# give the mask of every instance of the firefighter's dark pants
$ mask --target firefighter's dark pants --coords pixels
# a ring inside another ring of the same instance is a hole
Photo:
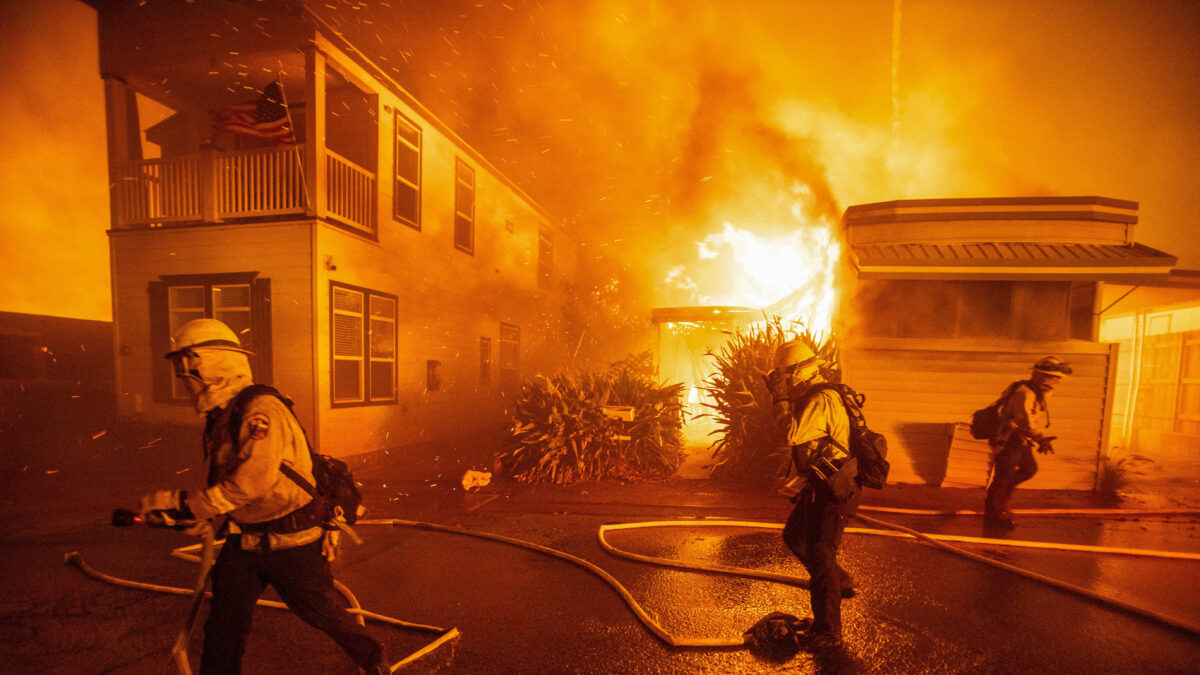
[[[240,673],[240,665],[256,601],[268,584],[274,587],[279,596],[299,618],[328,634],[363,669],[375,668],[382,659],[382,647],[344,609],[344,605],[334,588],[329,564],[322,554],[322,540],[303,546],[263,552],[242,550],[238,535],[231,535],[226,541],[212,569],[212,606],[206,623],[201,666],[201,674],[221,674]]]
[[[1033,451],[1033,445],[1014,433],[1009,437],[1004,446],[996,455],[991,483],[988,488],[986,499],[986,512],[991,515],[1007,515],[1011,497],[1017,486],[1033,477],[1037,473],[1038,467]]]
[[[826,487],[820,483],[814,488],[811,482],[795,497],[795,506],[785,525],[782,536],[785,544],[804,565],[810,576],[809,589],[813,617],[812,634],[825,633],[841,636],[841,624],[840,607],[843,589],[853,586],[849,576],[837,563],[836,554],[847,519],[847,507],[837,505]]]

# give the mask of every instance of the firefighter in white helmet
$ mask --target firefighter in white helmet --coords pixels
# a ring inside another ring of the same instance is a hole
[[[373,674],[390,672],[380,644],[347,613],[332,583],[321,503],[279,469],[283,461],[312,485],[312,461],[304,432],[287,405],[272,388],[252,386],[252,375],[246,351],[233,331],[215,319],[197,319],[184,324],[173,336],[173,350],[167,354],[177,376],[190,391],[196,411],[207,418],[202,445],[209,464],[207,487],[191,494],[178,490],[159,491],[142,497],[140,509],[149,522],[192,517],[199,523],[192,531],[196,535],[225,518],[229,533],[212,570],[212,605],[206,622],[201,673],[238,673],[255,603],[268,583],[301,619],[326,633],[362,668]]]
[[[837,561],[837,550],[848,516],[854,512],[862,493],[853,476],[854,464],[843,449],[849,447],[850,423],[843,399],[835,391],[825,388],[807,396],[814,386],[825,382],[819,369],[824,363],[803,340],[794,340],[781,344],[776,350],[773,370],[766,375],[767,386],[772,395],[775,415],[790,448],[793,465],[798,475],[807,480],[793,500],[795,504],[783,531],[784,543],[804,565],[810,575],[809,591],[812,615],[807,637],[809,646],[816,650],[840,647],[842,630],[840,607],[842,598],[854,596],[853,581]]]
[[[1054,356],[1047,356],[1034,363],[1031,379],[1012,383],[1000,407],[1000,426],[994,437],[989,441],[993,455],[993,470],[985,501],[985,527],[1011,529],[1015,526],[1009,501],[1017,486],[1033,477],[1039,469],[1033,452],[1042,454],[1053,453],[1052,443],[1053,437],[1046,435],[1050,420],[1046,399],[1066,375],[1072,374],[1071,366]]]

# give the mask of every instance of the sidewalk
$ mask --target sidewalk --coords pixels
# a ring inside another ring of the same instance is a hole
[[[683,466],[675,476],[637,481],[608,480],[569,485],[527,485],[493,474],[490,485],[469,494],[462,489],[462,475],[469,469],[491,471],[489,446],[483,438],[464,438],[444,447],[431,443],[393,453],[372,453],[346,458],[361,484],[367,504],[376,514],[430,508],[440,511],[472,511],[479,509],[549,513],[583,512],[614,515],[632,511],[703,517],[776,517],[789,506],[770,486],[707,478],[707,467]],[[1183,482],[1142,480],[1120,494],[1115,501],[1092,491],[1018,489],[1014,501],[1015,509],[1083,509],[1200,510],[1200,486]],[[890,484],[882,490],[865,490],[863,505],[901,508],[943,510],[982,510],[985,488],[955,488],[908,484]]]
[[[354,468],[372,517],[414,517],[403,515],[422,513],[446,515],[480,510],[531,513],[658,516],[665,517],[717,517],[753,519],[778,519],[789,507],[785,498],[771,492],[770,488],[720,480],[670,477],[635,482],[608,480],[570,485],[528,485],[494,476],[490,485],[468,493],[461,488],[461,473],[455,478],[444,471],[435,478],[415,479],[397,476],[384,464]],[[1057,490],[1019,490],[1013,502],[1016,509],[1130,509],[1150,511],[1200,509],[1200,490],[1178,489],[1166,492],[1124,492],[1116,503],[1092,492]],[[939,488],[931,485],[888,485],[882,490],[865,490],[864,506],[941,510],[981,511],[985,492],[983,488]]]

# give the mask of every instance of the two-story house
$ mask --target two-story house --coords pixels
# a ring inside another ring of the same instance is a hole
[[[106,87],[112,207],[110,238],[118,415],[160,421],[184,421],[194,416],[163,357],[174,329],[196,317],[214,317],[231,325],[251,351],[257,380],[273,384],[295,399],[297,414],[324,453],[346,455],[477,431],[503,422],[505,392],[513,392],[522,376],[557,367],[568,352],[562,317],[568,284],[575,274],[577,240],[569,231],[328,24],[301,3],[272,2],[99,3],[101,70]],[[270,118],[272,104],[286,105],[292,129],[272,138],[230,132],[228,114],[240,110],[252,124]]]

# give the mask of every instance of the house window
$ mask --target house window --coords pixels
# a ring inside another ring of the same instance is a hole
[[[394,196],[394,217],[398,220],[420,230],[421,157],[422,145],[422,133],[420,129],[396,111],[395,116],[395,150],[394,155],[395,173]]]
[[[473,253],[474,243],[475,197],[475,177],[474,170],[459,158],[456,165],[455,214],[454,241],[456,248],[468,253]]]
[[[501,323],[500,328],[499,360],[500,378],[499,382],[503,392],[516,392],[519,385],[520,377],[520,328],[515,325]]]
[[[491,354],[491,339],[487,337],[481,337],[479,345],[480,349],[479,382],[484,385],[490,384],[491,366],[492,357]]]
[[[931,280],[862,280],[854,300],[857,312],[862,320],[859,333],[871,337],[967,339],[985,338],[1051,341],[1067,339],[1071,329],[1074,309],[1070,283],[1063,282],[957,281]],[[1091,329],[1091,298],[1080,290],[1078,304],[1087,308],[1086,322],[1078,321],[1081,334]]]
[[[162,402],[185,402],[191,399],[185,387],[174,377],[169,362],[159,357],[171,349],[170,338],[178,329],[191,320],[202,318],[213,318],[225,324],[237,335],[242,346],[252,353],[249,360],[256,381],[267,383],[272,382],[270,336],[270,280],[256,278],[257,272],[210,275],[170,275],[150,284],[151,327],[155,399]]]
[[[548,287],[552,281],[553,265],[553,231],[548,227],[542,225],[539,229],[538,285],[542,287]]]
[[[396,296],[338,283],[331,281],[331,344],[332,402],[334,406],[360,405],[392,402],[396,400],[396,329],[397,303]]]

